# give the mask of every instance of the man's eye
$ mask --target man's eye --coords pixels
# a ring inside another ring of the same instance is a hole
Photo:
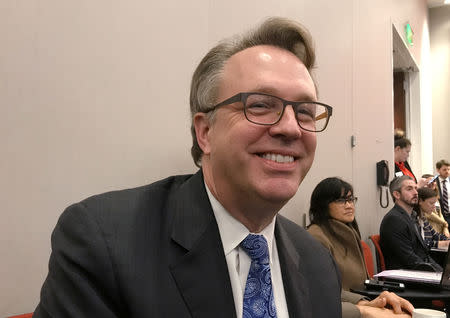
[[[306,108],[299,108],[297,112],[297,117],[300,122],[308,122],[315,121],[315,113],[312,109]]]
[[[313,116],[313,111],[308,109],[299,109],[297,113],[300,116],[306,116],[313,117],[314,115]]]
[[[247,108],[256,109],[261,108],[265,108],[267,109],[272,107],[269,104],[261,102],[259,102],[255,103],[257,102],[253,103],[247,106]]]

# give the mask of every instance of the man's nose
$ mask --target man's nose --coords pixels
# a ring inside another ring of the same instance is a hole
[[[271,127],[271,134],[280,134],[286,136],[290,138],[298,138],[302,135],[302,131],[298,123],[297,118],[291,105],[287,105],[280,119],[276,124]]]

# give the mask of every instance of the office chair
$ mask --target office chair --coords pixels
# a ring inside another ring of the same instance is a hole
[[[28,314],[23,314],[6,317],[9,318],[32,318],[33,313],[26,313]]]
[[[380,242],[380,235],[378,234],[374,234],[376,235],[372,235],[369,237],[373,243],[376,249],[377,267],[377,272],[380,272],[385,270],[386,269],[384,257],[381,249]]]
[[[370,278],[372,278],[375,273],[374,269],[374,265],[373,256],[371,250],[369,246],[365,241],[361,240],[361,244],[363,252],[366,268]]]

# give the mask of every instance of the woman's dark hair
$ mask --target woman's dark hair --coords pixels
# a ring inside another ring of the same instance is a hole
[[[411,146],[411,141],[409,139],[405,138],[394,139],[394,148],[399,147],[402,149],[407,147],[410,146]]]
[[[432,197],[436,197],[437,196],[436,192],[432,189],[427,187],[422,187],[417,189],[418,195],[418,199],[422,201]]]
[[[417,213],[420,217],[422,217],[422,213],[419,204],[420,200],[424,201],[425,200],[433,197],[437,197],[438,196],[437,191],[427,187],[422,187],[417,189],[418,195],[418,199],[419,199],[415,209]]]
[[[340,198],[346,197],[349,192],[353,196],[353,188],[351,184],[337,177],[330,177],[321,181],[315,188],[312,193],[310,201],[309,217],[312,225],[313,224],[324,226],[333,236],[335,234],[330,225],[330,221],[329,204],[334,201]],[[350,224],[358,233],[360,236],[359,228],[355,219]]]

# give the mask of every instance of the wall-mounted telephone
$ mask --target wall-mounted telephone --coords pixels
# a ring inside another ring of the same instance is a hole
[[[376,165],[377,185],[378,185],[380,189],[380,206],[384,208],[388,207],[389,203],[389,195],[387,185],[388,187],[389,179],[389,170],[388,161],[384,160],[382,160],[376,163]],[[383,187],[387,187],[385,188],[386,198],[386,204],[382,204],[382,189]]]
[[[389,181],[389,170],[388,163],[386,160],[382,160],[376,163],[377,170],[377,185],[380,186],[387,186]]]

